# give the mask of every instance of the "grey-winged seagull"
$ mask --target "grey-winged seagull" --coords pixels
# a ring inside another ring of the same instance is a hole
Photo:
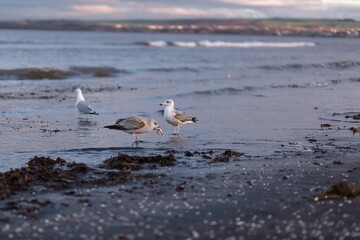
[[[76,104],[75,105],[80,113],[87,114],[91,114],[98,115],[98,114],[86,101],[84,97],[80,88],[77,88],[75,92],[76,92],[77,96]]]
[[[165,120],[170,124],[173,126],[173,134],[178,134],[180,126],[189,123],[195,123],[198,121],[196,117],[192,117],[187,114],[184,112],[174,109],[174,101],[171,99],[169,99],[159,105],[165,106],[164,115]]]
[[[133,142],[137,142],[139,141],[138,136],[138,134],[146,133],[156,129],[158,135],[162,136],[164,135],[162,130],[155,120],[151,119],[147,119],[140,116],[131,116],[127,118],[118,119],[115,124],[106,126],[104,128],[119,130],[123,131],[129,134],[132,134],[132,138]]]

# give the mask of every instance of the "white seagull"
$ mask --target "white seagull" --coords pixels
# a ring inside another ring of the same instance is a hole
[[[187,114],[184,112],[174,109],[174,101],[171,99],[169,99],[159,105],[166,106],[164,112],[164,117],[167,122],[173,126],[173,133],[174,135],[178,134],[180,126],[189,123],[195,123],[199,120],[195,117],[192,117]]]
[[[138,136],[138,134],[146,133],[151,131],[155,129],[157,130],[157,134],[161,136],[165,136],[162,130],[155,120],[151,119],[146,119],[140,116],[131,116],[127,118],[118,119],[115,124],[106,126],[104,128],[114,129],[116,130],[120,130],[132,135],[132,140],[133,142],[137,142],[139,141]]]
[[[87,114],[91,114],[98,115],[98,114],[86,101],[84,97],[80,88],[77,88],[75,92],[76,92],[77,96],[76,104],[75,105],[80,113]]]

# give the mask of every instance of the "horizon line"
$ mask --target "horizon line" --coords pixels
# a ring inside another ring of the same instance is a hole
[[[32,19],[4,20],[0,20],[0,22],[7,22],[30,21],[86,21],[90,22],[113,21],[153,21],[161,22],[170,21],[186,21],[209,20],[289,20],[287,21],[296,20],[301,20],[324,21],[347,21],[360,22],[360,20],[357,20],[353,18],[303,18],[281,17],[258,18],[213,18],[209,17],[211,18],[183,18],[161,19],[140,19],[142,18],[134,19],[96,19],[98,20],[92,19],[81,19],[63,18],[59,18],[37,19]]]

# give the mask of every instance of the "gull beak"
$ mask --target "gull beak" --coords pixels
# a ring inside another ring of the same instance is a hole
[[[165,102],[161,103],[160,102],[160,106],[166,106],[168,104]]]
[[[156,129],[158,135],[163,137],[164,135],[164,134],[161,128],[159,127],[157,128]]]

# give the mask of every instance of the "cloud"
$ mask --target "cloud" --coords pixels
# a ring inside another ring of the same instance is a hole
[[[360,1],[358,0],[340,0],[342,1],[336,0],[322,0],[322,3],[326,5],[330,5],[343,6],[349,6],[360,7]]]
[[[106,4],[111,3],[116,3],[120,1],[117,0],[78,0],[76,1],[87,3],[108,3]],[[73,0],[69,0],[67,1],[73,2]]]
[[[0,1],[0,9],[4,10],[0,15],[0,19],[52,19],[56,18],[65,19],[87,19],[91,20],[100,19],[155,19],[210,18],[264,18],[268,17],[315,18],[352,18],[360,20],[360,0],[250,0],[146,0],[67,0],[63,1],[55,0],[13,0],[11,1]]]
[[[208,16],[210,15],[219,17],[234,18],[262,18],[266,16],[261,12],[257,10],[253,9],[245,8],[220,8],[218,9],[212,9],[208,10],[207,15]]]
[[[306,9],[310,10],[315,9],[321,9],[322,7],[322,1],[320,0],[301,0],[303,1],[295,0],[250,0],[252,1],[246,0],[217,0],[221,2],[235,4],[243,6],[264,7],[270,7],[287,8],[291,8]]]
[[[170,7],[154,7],[150,8],[147,8],[142,11],[153,14],[161,14],[170,15],[183,16],[187,16],[204,15],[205,13],[205,11],[200,9],[192,8],[171,7]]]
[[[143,9],[144,12],[149,14],[156,15],[163,15],[177,17],[207,17],[212,16],[210,17],[233,18],[257,17],[265,17],[262,13],[253,9],[233,8],[211,8],[207,9],[203,8],[191,8],[169,7],[152,7],[150,8]]]
[[[126,9],[118,7],[114,7],[106,5],[74,5],[67,8],[71,11],[87,13],[92,14],[97,14],[114,13],[118,13],[127,11]]]

